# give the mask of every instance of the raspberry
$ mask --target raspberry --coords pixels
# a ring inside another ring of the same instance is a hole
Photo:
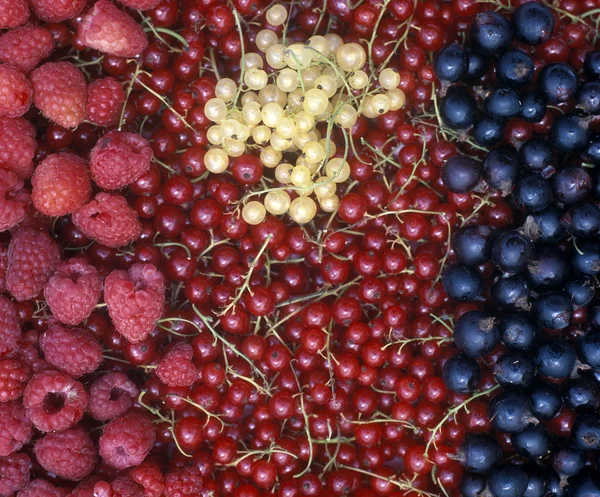
[[[18,354],[18,358],[28,370],[34,373],[47,369],[53,369],[50,365],[46,360],[41,358],[37,348],[36,349],[37,343],[33,344],[27,344],[25,347],[23,343],[22,344]]]
[[[134,383],[128,378],[126,374],[119,372],[109,372],[92,383],[89,389],[90,400],[89,401],[89,411],[91,416],[98,421],[104,422],[113,419],[122,415],[131,407],[139,392]]]
[[[117,0],[126,7],[131,9],[138,10],[147,10],[151,9],[155,7],[159,4],[161,0]]]
[[[20,178],[25,179],[30,178],[33,172],[33,159],[37,146],[35,127],[28,121],[23,118],[11,118],[0,116],[0,168],[10,170],[16,173]]]
[[[47,216],[58,217],[69,214],[83,205],[89,200],[91,193],[91,184],[85,160],[71,152],[61,152],[48,156],[38,165],[32,178],[32,194],[34,207]]]
[[[129,341],[134,343],[144,340],[154,330],[157,320],[161,317],[165,300],[164,295],[164,278],[161,272],[152,264],[135,263],[128,271],[120,270],[112,271],[105,280],[104,297],[110,316],[117,331],[126,337]]]
[[[62,323],[73,325],[80,323],[89,316],[100,299],[102,288],[102,282],[95,267],[79,256],[62,263],[48,281],[44,289],[44,295],[47,303],[55,318]]]
[[[0,292],[4,292],[6,289],[6,272],[8,265],[8,245],[0,241]]]
[[[72,216],[72,220],[76,227],[89,237],[104,245],[115,248],[123,246],[134,241],[140,236],[142,227],[137,214],[128,204],[126,198],[120,195],[104,193],[98,193],[95,198],[74,212]]]
[[[109,126],[117,124],[125,101],[125,93],[121,84],[114,77],[108,77],[103,79],[98,79],[92,82],[88,87],[88,97],[86,109],[87,119],[94,124],[101,126]]]
[[[102,347],[88,330],[77,329],[69,330],[57,323],[53,323],[39,338],[39,345],[47,361],[53,366],[67,373],[75,378],[91,373],[96,370],[103,360]]]
[[[17,350],[21,341],[21,330],[17,318],[17,309],[14,303],[0,294],[0,358],[5,356],[8,354]]]
[[[34,92],[33,100],[38,109],[51,121],[65,128],[75,128],[85,119],[85,109],[87,98],[87,86],[84,75],[76,66],[69,62],[48,62],[33,71],[31,76]]]
[[[59,22],[74,18],[81,12],[86,3],[86,0],[30,0],[34,12],[39,19],[50,22]]]
[[[93,496],[96,497],[144,497],[141,488],[133,481],[126,477],[118,477],[110,483],[104,481],[100,481],[95,484]]]
[[[77,35],[84,45],[102,52],[121,57],[135,57],[141,54],[148,46],[148,42],[142,27],[134,19],[107,0],[99,0],[87,13],[79,25]]]
[[[67,489],[60,488],[53,485],[45,480],[39,479],[35,479],[29,483],[26,487],[19,491],[16,497],[65,497],[67,493]]]
[[[82,384],[63,372],[54,370],[43,370],[32,377],[25,389],[23,400],[29,418],[37,429],[44,432],[64,430],[70,428],[80,421],[87,407],[88,401],[88,396]]]
[[[131,479],[143,487],[143,497],[161,497],[164,489],[164,478],[158,466],[149,462],[143,462],[143,463],[132,469],[129,475]]]
[[[30,14],[27,0],[0,0],[0,29],[15,28],[25,23],[29,17]]]
[[[193,349],[191,345],[186,343],[180,342],[175,345],[163,358],[160,362],[156,371],[157,376],[163,384],[170,386],[191,386],[197,378],[198,371],[192,362],[193,353]]]
[[[5,65],[0,65],[0,116],[15,117],[21,116],[30,108],[33,92],[32,85],[22,72],[12,67]]]
[[[0,360],[0,403],[7,402],[20,398],[23,394],[26,385],[30,376],[28,369],[23,363],[16,359],[7,358],[7,359]]]
[[[0,496],[5,497],[10,497],[15,492],[23,488],[29,483],[31,467],[32,467],[30,458],[26,454],[20,453],[14,453],[5,457],[0,457]]]
[[[23,188],[24,182],[14,172],[2,169],[0,169],[0,231],[11,229],[19,223],[26,217],[31,198],[29,191]]]
[[[90,161],[90,168],[93,180],[103,189],[116,189],[124,187],[137,179],[149,169],[153,154],[149,142],[139,134],[119,131],[111,131],[99,140],[91,152]]]
[[[149,453],[155,442],[155,429],[152,422],[146,415],[137,413],[130,413],[109,422],[99,440],[99,452],[106,463],[117,469],[123,469],[140,464]]]
[[[34,448],[34,452],[38,462],[44,469],[64,479],[72,481],[79,481],[91,474],[96,464],[97,451],[89,434],[82,428],[75,428],[55,433],[50,433],[37,441]]]
[[[47,233],[35,231],[31,229],[21,229],[13,236],[8,249],[8,264],[6,281],[9,292],[19,301],[29,300],[37,296],[56,269],[60,261],[60,249],[58,245]]]
[[[40,62],[48,57],[54,48],[54,41],[51,33],[47,29],[31,25],[27,25],[7,32],[0,39],[0,60],[4,63],[12,66],[27,74],[33,70]]]
[[[92,475],[77,484],[74,490],[71,491],[71,493],[67,494],[67,497],[94,497],[94,487],[101,479],[97,475]]]
[[[202,491],[203,485],[202,486],[203,481],[200,475],[199,469],[195,466],[190,466],[188,467],[175,469],[166,475],[164,491],[163,493],[164,497],[194,497]]]
[[[31,440],[33,433],[33,425],[26,415],[25,409],[20,402],[11,401],[6,403],[0,403],[0,456],[4,457],[20,449]]]

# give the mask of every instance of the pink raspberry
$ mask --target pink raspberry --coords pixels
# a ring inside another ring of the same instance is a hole
[[[11,229],[19,223],[26,217],[31,198],[29,191],[23,187],[25,183],[13,172],[8,170],[0,169],[0,231]]]
[[[29,418],[38,430],[46,432],[64,430],[70,428],[80,421],[87,408],[88,396],[83,385],[64,372],[53,370],[43,370],[33,376],[27,385],[24,394],[23,401]]]
[[[89,411],[91,416],[98,421],[104,422],[118,417],[124,414],[133,405],[133,401],[137,398],[139,391],[133,382],[128,378],[126,374],[119,372],[110,372],[94,381],[89,388]]]
[[[164,489],[164,478],[159,468],[156,464],[149,462],[144,462],[137,466],[130,471],[129,477],[143,488],[143,497],[161,497]]]
[[[105,428],[99,440],[99,452],[106,463],[120,470],[140,464],[150,452],[154,444],[155,438],[155,429],[153,423],[146,415],[133,412],[111,421]]]
[[[17,301],[29,300],[37,296],[47,282],[50,276],[54,273],[60,262],[60,247],[47,233],[26,229],[21,229],[13,237],[8,248],[7,288]]]
[[[34,452],[38,462],[44,469],[66,480],[73,481],[79,481],[91,474],[96,464],[97,451],[89,434],[82,428],[75,428],[55,433],[49,433],[35,443]]]
[[[54,48],[54,40],[50,31],[44,28],[31,25],[27,25],[7,32],[0,39],[0,60],[4,63],[12,66],[27,74],[33,70],[40,62],[48,57]]]
[[[100,481],[94,485],[93,497],[144,497],[141,489],[137,484],[127,477],[118,477],[109,484],[107,481]]]
[[[159,4],[161,0],[117,0],[126,7],[131,9],[138,10],[147,10],[151,9],[155,7]]]
[[[18,352],[17,357],[29,371],[35,373],[47,369],[53,369],[49,363],[45,359],[41,358],[37,348],[37,343],[33,344],[28,344],[22,343],[21,347]]]
[[[4,243],[0,241],[0,293],[6,291],[6,273],[8,265],[8,244]]]
[[[83,205],[89,200],[91,193],[91,183],[85,160],[71,152],[61,152],[47,156],[37,167],[32,178],[32,190],[33,204],[39,211],[48,216],[57,217],[69,214]]]
[[[75,378],[94,372],[103,361],[102,346],[89,331],[81,329],[67,329],[57,323],[53,323],[39,338],[39,345],[47,361],[53,366],[67,373]]]
[[[21,341],[21,330],[17,318],[17,309],[14,303],[0,294],[0,358],[1,358],[17,350]]]
[[[33,101],[37,108],[51,121],[65,128],[75,128],[85,119],[85,110],[87,99],[87,84],[81,71],[73,64],[69,62],[48,62],[31,72],[31,80],[34,92]]]
[[[28,369],[23,363],[16,359],[9,358],[0,360],[0,403],[8,402],[19,398],[22,396],[30,376]]]
[[[0,116],[0,168],[10,170],[16,173],[20,178],[25,179],[30,178],[33,172],[33,158],[37,147],[36,134],[36,129],[31,123],[23,118],[11,118]]]
[[[79,482],[77,485],[66,497],[94,497],[94,488],[95,484],[102,480],[98,475],[92,475]]]
[[[104,297],[110,316],[117,331],[123,335],[131,342],[135,343],[144,340],[153,330],[162,313],[165,300],[164,293],[164,277],[157,267],[151,264],[135,263],[128,271],[120,270],[112,271],[105,280]]]
[[[166,385],[174,387],[177,386],[191,386],[196,380],[198,376],[198,371],[192,362],[193,354],[193,349],[191,345],[183,342],[179,342],[163,357],[158,366],[156,373],[161,382]]]
[[[103,189],[116,189],[124,187],[137,179],[149,169],[153,154],[151,147],[148,141],[138,134],[114,130],[100,138],[92,150],[90,158],[90,168],[93,180]]]
[[[30,0],[34,12],[38,18],[44,21],[56,23],[74,18],[82,11],[86,3],[86,0]]]
[[[0,403],[0,456],[4,457],[20,449],[31,440],[33,433],[33,425],[26,415],[25,409],[20,402],[11,401],[6,403]]]
[[[142,26],[130,16],[107,0],[99,0],[88,12],[79,25],[77,34],[84,45],[102,52],[121,57],[135,57],[141,54],[149,44]]]
[[[128,244],[138,239],[142,228],[136,211],[129,206],[125,197],[116,194],[98,193],[95,198],[74,212],[72,216],[73,224],[90,238],[104,245],[117,248]]]
[[[57,487],[46,481],[41,479],[35,479],[29,483],[26,487],[19,491],[16,497],[65,497],[67,493],[66,489]]]
[[[57,320],[65,324],[75,325],[85,320],[91,313],[100,299],[102,288],[102,281],[95,267],[79,256],[60,264],[54,275],[50,277],[44,289],[44,296],[52,313]]]
[[[88,97],[86,109],[87,119],[94,124],[104,127],[114,125],[118,123],[125,100],[125,93],[121,84],[114,77],[108,77],[103,79],[98,79],[92,82],[88,87]]]
[[[164,491],[163,493],[164,497],[195,497],[202,491],[203,485],[203,481],[200,475],[199,469],[195,466],[188,466],[190,467],[176,468],[166,475]]]
[[[27,0],[0,0],[0,29],[15,28],[25,23],[29,17],[30,13]]]
[[[15,117],[21,116],[29,109],[32,100],[33,90],[31,83],[22,72],[12,67],[5,65],[0,65],[0,116]]]
[[[31,470],[32,466],[30,458],[26,454],[20,453],[13,453],[5,457],[0,457],[0,496],[5,497],[11,497],[13,493],[23,488],[29,483]]]

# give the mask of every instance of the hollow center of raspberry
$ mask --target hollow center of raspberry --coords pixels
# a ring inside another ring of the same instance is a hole
[[[109,397],[110,401],[115,401],[119,400],[124,393],[124,391],[117,387],[115,387],[111,389]]]
[[[49,414],[54,414],[61,411],[64,406],[66,397],[64,393],[58,392],[52,392],[45,396],[43,406],[45,411]]]

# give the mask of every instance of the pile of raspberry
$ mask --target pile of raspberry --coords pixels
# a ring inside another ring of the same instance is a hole
[[[460,152],[477,150],[467,136],[444,128],[438,119],[433,53],[464,37],[477,13],[502,6],[470,0],[288,0],[276,3],[263,0],[0,0],[0,497],[376,497],[457,497],[463,472],[458,451],[467,433],[490,430],[486,402],[496,389],[492,372],[484,372],[468,394],[449,391],[442,379],[442,367],[456,352],[452,340],[453,323],[474,304],[452,302],[444,288],[444,271],[457,262],[450,242],[455,231],[480,223],[503,230],[513,222],[510,202],[495,189],[449,192],[442,177],[443,165]],[[583,6],[593,12],[594,1],[559,0],[557,34],[572,21],[589,27],[571,31],[567,40],[555,36],[546,56],[582,58],[595,47]],[[292,216],[287,210],[329,183],[335,177],[335,187],[320,208]],[[303,132],[299,115],[309,91],[328,96]],[[276,125],[252,133],[274,107],[286,120],[285,137]],[[299,189],[290,179],[292,164],[315,167]],[[504,130],[507,143],[523,140],[516,122]],[[339,171],[313,182],[328,162],[340,165]],[[287,201],[285,210],[274,207],[273,192]],[[311,162],[306,145],[324,152]],[[298,85],[278,82],[280,69]]]

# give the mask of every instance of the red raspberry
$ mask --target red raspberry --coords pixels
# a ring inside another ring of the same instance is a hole
[[[0,0],[0,29],[15,28],[25,23],[29,17],[30,14],[27,0]]]
[[[164,489],[164,479],[159,467],[155,464],[148,462],[143,462],[143,463],[132,469],[129,475],[131,479],[143,487],[143,497],[161,497]]]
[[[76,257],[60,264],[57,270],[49,280],[44,289],[44,296],[52,313],[57,320],[65,324],[75,325],[86,319],[91,313],[100,299],[102,288],[102,282],[95,267],[87,262],[84,258]]]
[[[67,493],[66,489],[56,487],[45,480],[39,479],[35,479],[29,483],[26,487],[19,491],[16,497],[65,497]]]
[[[141,489],[137,484],[127,477],[118,477],[110,483],[103,481],[101,481],[95,484],[93,494],[94,497],[144,497]]]
[[[67,430],[48,434],[35,443],[34,452],[38,462],[44,469],[64,479],[72,481],[79,481],[91,474],[96,464],[97,451],[89,434],[82,428],[75,428]]]
[[[21,341],[21,330],[17,318],[17,309],[14,303],[0,294],[0,359],[8,354],[17,350]]]
[[[8,265],[8,244],[2,243],[0,240],[0,292],[4,292],[6,289],[6,272]]]
[[[94,497],[94,486],[101,480],[100,476],[92,475],[77,484],[74,490],[73,489],[66,497]]]
[[[122,4],[128,8],[136,10],[148,10],[153,8],[157,6],[162,0],[117,0]]]
[[[84,75],[75,65],[69,62],[48,62],[31,72],[31,80],[34,91],[33,102],[42,113],[51,121],[65,128],[75,128],[85,119],[85,109],[87,98],[87,86]]]
[[[126,97],[122,85],[114,77],[108,77],[103,79],[98,79],[92,82],[88,87],[88,97],[86,109],[87,120],[98,126],[110,126],[118,123]]]
[[[113,419],[122,415],[131,407],[139,392],[134,383],[123,372],[109,372],[92,383],[89,389],[90,400],[89,401],[89,411],[91,416],[98,421],[104,422]]]
[[[16,359],[8,358],[6,359],[0,360],[0,402],[6,402],[18,399],[22,396],[26,385],[30,376],[28,369],[23,363]]]
[[[139,134],[119,131],[114,130],[100,138],[92,150],[90,158],[90,168],[93,180],[103,189],[119,189],[133,182],[146,172],[150,167],[150,163],[153,157],[153,153],[149,142]]]
[[[117,331],[126,337],[129,341],[134,343],[144,340],[154,330],[157,320],[161,317],[165,300],[164,293],[164,278],[161,272],[152,264],[135,263],[128,271],[120,270],[112,271],[105,280],[104,293],[104,299],[107,305],[109,314]]]
[[[86,0],[30,0],[34,12],[39,19],[50,22],[59,22],[74,18],[81,12],[86,3]]]
[[[156,371],[157,376],[163,384],[170,386],[190,386],[194,383],[198,376],[198,371],[192,362],[193,354],[193,349],[191,345],[187,343],[179,342],[166,354],[160,362]]]
[[[30,108],[33,92],[32,85],[22,72],[12,67],[5,65],[0,65],[0,116],[15,117],[21,116]]]
[[[154,445],[155,437],[155,429],[153,423],[145,414],[135,413],[130,413],[111,421],[105,428],[99,440],[99,452],[106,463],[120,470],[140,464],[146,457]]]
[[[23,400],[29,418],[38,430],[46,432],[64,430],[70,428],[80,421],[87,408],[88,396],[82,384],[63,372],[54,370],[43,370],[32,377],[25,389]]]
[[[28,121],[23,118],[10,118],[0,116],[0,168],[10,170],[16,173],[20,178],[25,179],[30,178],[33,172],[33,159],[37,146],[35,127]]]
[[[29,25],[6,32],[0,39],[0,60],[4,63],[12,66],[27,74],[33,70],[40,62],[48,57],[54,48],[54,40],[50,31],[45,28]]]
[[[29,371],[35,373],[47,369],[53,369],[45,359],[41,358],[37,348],[37,343],[33,344],[26,344],[22,343],[21,347],[18,353],[17,357]]]
[[[126,245],[139,238],[142,228],[137,213],[129,206],[125,197],[116,194],[98,193],[95,198],[74,212],[72,216],[72,220],[76,227],[89,237],[104,245],[117,248]]]
[[[19,223],[26,217],[31,198],[29,191],[23,188],[24,182],[13,172],[8,170],[0,169],[0,231],[11,229]]]
[[[79,25],[77,35],[84,45],[102,52],[121,57],[135,57],[141,54],[148,45],[147,38],[141,25],[123,11],[107,0],[99,0],[87,13]]]
[[[7,288],[17,301],[29,300],[37,296],[60,263],[60,247],[47,233],[26,229],[21,229],[13,236],[8,249]]]
[[[15,492],[23,488],[29,483],[32,464],[30,459],[26,454],[20,453],[14,453],[5,457],[0,457],[0,496],[5,497],[10,497]]]
[[[103,360],[102,347],[90,332],[80,329],[67,329],[57,323],[52,323],[46,331],[39,337],[39,345],[47,361],[53,366],[67,373],[75,378],[94,372],[99,366]]]
[[[33,431],[33,425],[26,415],[25,409],[20,402],[11,401],[6,403],[0,403],[0,456],[7,456],[12,453],[19,450],[32,439]]]
[[[166,475],[164,492],[163,493],[164,497],[195,497],[202,491],[203,483],[198,467],[194,466],[190,466],[188,467],[175,469]]]
[[[61,152],[47,156],[37,167],[32,178],[32,190],[33,204],[39,211],[48,216],[57,217],[69,214],[83,205],[89,200],[91,193],[91,184],[85,160],[71,152]]]

